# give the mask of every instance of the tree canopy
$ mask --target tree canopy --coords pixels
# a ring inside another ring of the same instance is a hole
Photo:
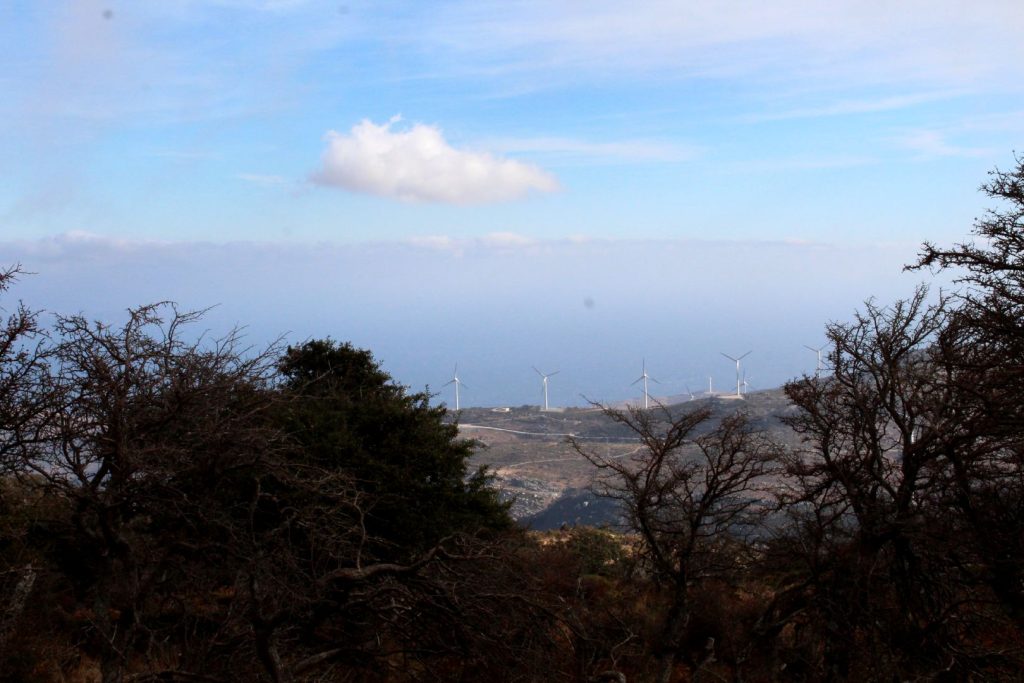
[[[476,443],[459,437],[456,423],[446,421],[446,408],[431,406],[427,392],[409,393],[378,366],[370,352],[327,339],[310,341],[287,349],[278,365],[283,381],[282,425],[299,446],[303,457],[318,465],[347,471],[372,503],[365,520],[371,535],[406,552],[423,550],[454,531],[469,529],[499,529],[508,527],[507,506],[499,502],[484,469],[469,473],[468,462]]]

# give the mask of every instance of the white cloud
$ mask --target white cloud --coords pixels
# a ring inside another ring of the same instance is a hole
[[[500,248],[515,248],[531,246],[538,244],[536,240],[530,237],[516,233],[510,232],[492,232],[480,238],[480,243],[485,246]]]
[[[918,130],[907,133],[894,141],[899,146],[918,153],[921,157],[988,157],[994,154],[994,150],[985,148],[961,146],[950,143],[943,132],[936,130]]]
[[[1017,133],[1024,132],[1024,110],[1018,111],[984,113],[970,116],[961,122],[958,128],[962,131],[1005,132],[1012,132]]]
[[[1020,0],[988,0],[982,3],[966,3],[961,0],[836,0],[826,3],[809,0],[687,2],[660,0],[628,4],[617,0],[594,0],[585,4],[529,0],[506,2],[476,0],[443,4],[405,28],[410,35],[456,53],[471,53],[480,69],[525,75],[524,81],[599,78],[625,74],[671,73],[676,76],[751,77],[761,82],[832,86],[839,80],[846,83],[926,84],[977,88],[1018,86],[1024,54],[1016,38],[1024,26]]]
[[[753,114],[741,117],[739,121],[749,123],[806,118],[813,118],[883,112],[903,109],[933,102],[951,99],[967,94],[967,90],[947,90],[949,91],[928,92],[871,99],[839,101],[825,106],[801,108],[782,111]]]
[[[451,237],[444,235],[428,235],[430,236],[414,237],[407,241],[414,246],[432,249],[446,250],[458,247],[458,242]]]
[[[439,128],[418,123],[405,130],[392,129],[399,117],[380,125],[366,119],[354,126],[348,134],[331,131],[327,133],[327,148],[323,154],[321,166],[312,176],[312,180],[319,184],[403,200],[467,204],[498,202],[519,198],[530,191],[551,192],[559,188],[556,178],[537,166],[480,152],[455,149],[448,144]]]
[[[666,162],[691,160],[698,156],[701,150],[696,147],[658,140],[635,139],[606,142],[598,142],[558,137],[536,137],[532,138],[500,138],[488,142],[489,146],[505,152],[522,153],[536,153],[595,161]]]
[[[466,237],[458,238],[445,235],[434,235],[410,238],[404,242],[416,247],[428,250],[445,251],[460,256],[465,255],[467,251],[501,251],[516,250],[545,245],[550,246],[562,242],[558,240],[552,240],[540,241],[532,237],[518,233],[510,232],[493,232],[477,237]]]

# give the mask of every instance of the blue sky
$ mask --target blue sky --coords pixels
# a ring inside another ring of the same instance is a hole
[[[976,190],[989,169],[1010,163],[1024,131],[1024,8],[1018,1],[698,2],[315,2],[311,0],[204,0],[31,2],[14,0],[0,4],[0,245],[37,274],[21,287],[42,305],[96,311],[181,294],[198,305],[221,304],[223,322],[248,324],[259,331],[358,339],[373,347],[400,379],[415,386],[440,384],[435,364],[468,367],[488,365],[481,345],[503,346],[509,373],[494,373],[476,398],[483,403],[526,402],[535,391],[511,376],[572,343],[580,352],[579,378],[595,375],[604,349],[630,346],[611,317],[581,337],[565,329],[550,349],[536,343],[588,295],[581,282],[600,290],[620,281],[636,288],[631,310],[646,320],[676,305],[665,289],[692,291],[695,266],[708,269],[701,282],[721,277],[791,298],[813,277],[849,271],[817,283],[823,300],[776,313],[809,331],[788,342],[785,325],[762,321],[757,336],[770,339],[777,364],[764,366],[764,382],[777,383],[805,369],[782,349],[801,346],[810,330],[849,314],[860,298],[905,296],[913,284],[898,272],[922,240],[961,240],[987,203]],[[679,324],[640,344],[665,349],[668,374],[695,378],[713,371],[713,334],[688,338]],[[321,304],[347,301],[297,322],[285,302],[260,305],[254,273],[272,267],[281,252],[304,288],[284,288]],[[547,277],[548,283],[516,325],[493,338],[452,338],[443,332],[470,318],[501,330],[501,304]],[[697,289],[711,299],[708,328],[738,326],[721,288]],[[708,358],[704,371],[667,358],[682,340]],[[403,314],[404,292],[431,291],[436,305]],[[204,262],[215,251],[222,267],[213,280],[180,253]],[[407,322],[416,322],[431,353],[411,352]],[[630,391],[610,379],[596,390],[612,399]],[[142,262],[153,265],[127,286],[117,280]],[[65,289],[70,272],[80,276],[71,301]],[[681,252],[703,258],[685,267]],[[851,253],[872,263],[858,269]]]

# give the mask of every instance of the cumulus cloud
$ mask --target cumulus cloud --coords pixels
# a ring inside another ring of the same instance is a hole
[[[318,184],[411,201],[475,204],[506,201],[518,198],[531,191],[552,192],[560,187],[554,176],[534,165],[481,152],[461,150],[451,147],[437,127],[417,123],[404,131],[394,129],[399,117],[380,125],[366,119],[354,126],[348,134],[331,131],[326,135],[327,145],[320,167],[310,178]]]

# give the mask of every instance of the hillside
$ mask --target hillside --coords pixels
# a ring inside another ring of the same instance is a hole
[[[544,411],[535,405],[505,408],[467,408],[459,413],[460,434],[483,444],[473,458],[474,464],[488,466],[495,475],[497,485],[504,495],[514,500],[512,511],[515,518],[539,529],[555,528],[564,524],[613,524],[617,522],[615,507],[595,498],[587,489],[593,480],[594,468],[567,442],[570,437],[612,456],[626,456],[640,448],[635,435],[627,428],[612,421],[598,408],[570,408]],[[753,426],[763,429],[780,443],[795,444],[798,437],[780,421],[792,408],[781,388],[748,393],[741,401],[732,396],[690,397],[667,397],[662,405],[672,416],[709,406],[713,417],[704,427],[709,430],[721,417],[743,409],[750,415]]]

